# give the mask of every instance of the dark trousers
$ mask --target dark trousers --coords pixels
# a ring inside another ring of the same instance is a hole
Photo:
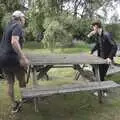
[[[105,77],[107,73],[109,66],[108,64],[100,64],[99,67],[100,76],[100,80],[103,81],[105,80]]]
[[[108,64],[100,64],[99,67],[100,79],[102,81],[106,80],[105,79],[105,77],[107,73],[109,66]],[[95,70],[93,66],[93,71],[95,76]]]

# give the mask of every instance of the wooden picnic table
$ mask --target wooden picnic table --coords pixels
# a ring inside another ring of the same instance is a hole
[[[106,64],[106,61],[103,59],[99,57],[85,53],[81,53],[79,54],[56,54],[48,55],[32,54],[27,54],[27,56],[30,61],[31,65],[55,65],[60,64],[58,65],[63,64],[61,65],[68,64]]]
[[[30,65],[32,70],[31,70],[33,77],[33,86],[32,88],[28,88],[22,89],[23,98],[24,97],[34,97],[35,105],[35,111],[37,111],[37,97],[39,96],[43,96],[51,94],[57,94],[71,92],[77,92],[83,90],[81,91],[88,90],[98,90],[99,95],[98,93],[99,102],[101,103],[102,101],[102,94],[101,90],[107,88],[119,86],[115,83],[111,82],[112,81],[105,83],[107,82],[101,82],[100,78],[99,69],[99,64],[106,64],[106,61],[103,59],[99,57],[85,53],[81,53],[79,54],[55,54],[49,55],[31,54],[27,54],[27,56],[30,61]],[[58,87],[52,87],[48,89],[48,86],[47,88],[43,87],[38,87],[36,77],[36,71],[35,67],[37,66],[52,65],[52,66],[59,65],[63,67],[66,65],[76,65],[78,64],[89,64],[94,66],[95,70],[95,72],[96,82],[91,82],[90,84],[84,85],[81,86],[81,85],[77,83],[77,86],[74,84],[62,87],[63,88],[56,86]]]

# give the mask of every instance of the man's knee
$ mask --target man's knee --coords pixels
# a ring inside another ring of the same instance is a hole
[[[19,82],[19,87],[22,88],[26,87],[25,74],[25,70],[22,68],[20,68],[16,74],[16,77]]]

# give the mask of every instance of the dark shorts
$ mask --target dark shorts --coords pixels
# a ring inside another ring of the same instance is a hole
[[[19,82],[19,86],[22,87],[26,87],[25,76],[25,69],[23,67],[17,66],[18,67],[10,68],[4,68],[4,70],[3,70],[5,74],[6,78],[8,82],[8,84],[14,84],[15,80],[16,77]]]

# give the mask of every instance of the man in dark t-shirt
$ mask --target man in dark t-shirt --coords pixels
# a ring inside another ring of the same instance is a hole
[[[18,102],[15,100],[14,93],[14,88],[15,76],[18,79],[19,83],[19,85],[21,88],[26,87],[25,80],[25,70],[27,67],[29,63],[28,59],[26,57],[22,51],[23,39],[23,28],[22,28],[25,22],[25,18],[24,14],[20,11],[15,11],[12,16],[12,20],[5,29],[4,32],[0,45],[0,68],[2,68],[5,74],[6,78],[8,82],[8,94],[10,97],[13,103],[13,108],[12,112],[16,112],[18,111],[17,106],[18,106]]]

